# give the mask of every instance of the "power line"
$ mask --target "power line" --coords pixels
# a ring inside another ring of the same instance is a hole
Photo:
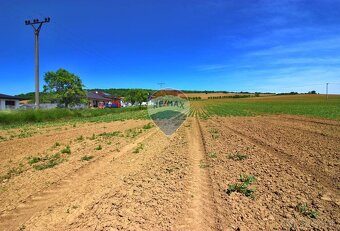
[[[163,89],[163,85],[166,83],[161,82],[160,83],[156,83],[160,86],[160,89]]]
[[[39,33],[43,24],[46,23],[50,22],[50,17],[46,17],[43,21],[41,21],[38,19],[33,19],[33,21],[27,20],[25,20],[25,25],[31,25],[34,31],[35,37],[35,104],[37,109],[38,109],[40,105],[39,102]]]

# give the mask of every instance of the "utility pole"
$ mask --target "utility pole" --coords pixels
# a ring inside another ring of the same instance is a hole
[[[50,18],[48,17],[47,17],[42,21],[41,21],[38,19],[33,19],[33,21],[27,20],[25,20],[25,25],[31,25],[34,31],[35,37],[35,104],[37,109],[39,109],[40,105],[39,100],[39,33],[43,24],[46,23],[50,22]]]
[[[326,100],[328,100],[328,87],[329,83],[326,83]]]
[[[164,84],[166,83],[161,82],[157,84],[160,85],[160,89],[162,89]]]

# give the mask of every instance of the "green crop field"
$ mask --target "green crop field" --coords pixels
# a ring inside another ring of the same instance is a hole
[[[191,109],[190,116],[197,116],[204,118],[211,116],[251,116],[269,114],[278,114],[301,115],[312,117],[332,119],[340,120],[340,95],[330,95],[327,101],[325,95],[286,95],[284,96],[279,96],[257,97],[238,99],[228,99],[206,100],[191,102]]]

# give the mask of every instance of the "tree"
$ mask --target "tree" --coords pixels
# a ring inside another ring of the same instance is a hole
[[[137,102],[140,107],[142,103],[147,101],[148,99],[148,92],[146,90],[140,89],[130,89],[125,98],[125,101],[131,102],[132,106],[133,105]]]
[[[310,91],[309,90],[308,94],[316,94],[316,91],[314,90]]]
[[[69,72],[64,69],[60,69],[55,72],[47,72],[44,77],[46,84],[44,87],[44,92],[48,92],[52,94],[55,99],[60,103],[65,104],[65,107],[69,107],[69,105],[74,105],[86,102],[86,93],[83,89],[84,85],[82,83],[81,79],[77,76]]]

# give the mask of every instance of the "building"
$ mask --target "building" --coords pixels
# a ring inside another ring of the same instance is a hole
[[[104,92],[96,91],[94,92],[87,92],[87,98],[89,102],[89,107],[108,108],[120,108],[122,105],[122,100],[120,97],[116,97]]]
[[[17,109],[19,106],[19,102],[21,99],[21,98],[13,96],[2,94],[0,92],[0,110],[13,109]]]

